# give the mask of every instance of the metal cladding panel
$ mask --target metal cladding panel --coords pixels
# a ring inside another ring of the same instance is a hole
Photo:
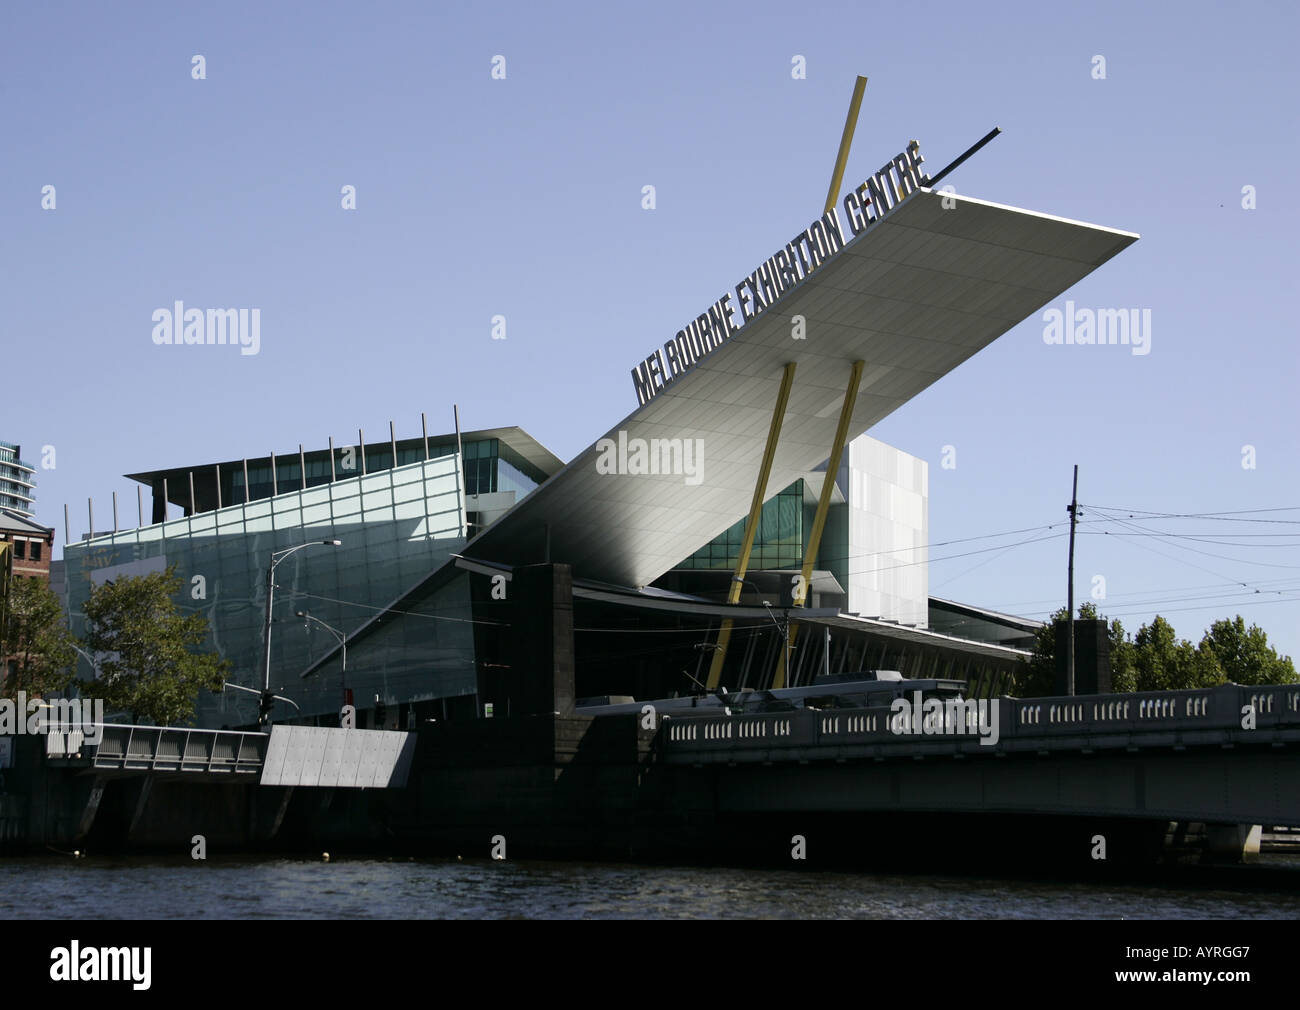
[[[326,746],[322,758],[320,772],[320,781],[339,783],[343,777],[344,759],[344,733],[335,733],[327,737]]]
[[[289,734],[277,734],[273,731],[269,740],[261,774],[261,782],[265,784],[282,781],[284,777],[284,764],[288,749]]]
[[[785,364],[795,361],[797,368],[767,490],[769,496],[828,458],[852,361],[866,362],[849,431],[852,440],[1138,239],[1134,234],[1061,219],[950,194],[917,191],[886,218],[849,241],[842,251],[604,436],[613,439],[699,439],[702,446],[701,480],[692,484],[684,475],[599,474],[595,466],[600,453],[595,443],[464,548],[464,556],[514,564],[540,561],[549,530],[550,559],[572,565],[576,577],[636,587],[647,585],[746,514]],[[806,340],[791,340],[791,316],[805,316]]]
[[[393,770],[401,753],[403,743],[399,740],[391,737],[386,737],[379,743],[375,785],[381,787],[387,787]]]
[[[418,734],[407,732],[404,736],[389,778],[388,784],[389,788],[405,787],[415,752]]]
[[[358,781],[362,750],[361,731],[350,730],[344,731],[343,742],[343,755],[339,777],[337,785],[348,788],[366,785]]]
[[[311,786],[337,788],[399,788],[405,786],[417,735],[407,732],[292,726],[274,726],[260,783],[269,786]]]
[[[413,733],[407,733],[406,738],[395,742],[393,750],[391,767],[388,784],[390,787],[397,781],[404,783],[414,754],[414,748],[417,735]]]
[[[373,738],[362,738],[361,753],[356,775],[356,786],[362,788],[370,788],[374,786],[380,761],[380,753],[381,741]]]
[[[268,783],[264,773],[263,784],[287,785],[296,786],[300,781],[306,756],[305,741],[301,734],[304,727],[286,727],[272,726],[272,745],[275,745],[277,734],[284,738],[284,759],[279,779],[273,783]]]
[[[298,785],[321,785],[321,767],[325,762],[325,744],[326,738],[319,733],[306,732],[297,734],[303,738],[302,744],[303,754],[303,770],[298,774]],[[316,727],[298,727],[307,732]]]

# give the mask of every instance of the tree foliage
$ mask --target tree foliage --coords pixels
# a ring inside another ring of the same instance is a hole
[[[0,619],[0,658],[8,658],[10,669],[0,662],[0,696],[14,698],[20,690],[31,696],[43,696],[63,690],[74,675],[76,662],[75,639],[66,626],[64,613],[58,598],[41,579],[13,578],[4,599],[5,612]]]
[[[1239,615],[1231,620],[1220,620],[1213,623],[1200,643],[1199,650],[1213,655],[1227,680],[1244,684],[1280,684],[1297,682],[1297,674],[1290,657],[1278,655],[1275,649],[1268,645],[1266,634],[1256,624],[1246,628],[1243,618]]]
[[[1299,679],[1290,657],[1279,657],[1258,625],[1247,628],[1242,617],[1215,621],[1198,646],[1178,637],[1169,622],[1159,615],[1128,637],[1119,620],[1109,621],[1108,632],[1113,692],[1124,693],[1212,687],[1227,682],[1249,685],[1295,683]],[[1055,694],[1055,665],[1056,629],[1067,621],[1065,608],[1060,608],[1036,634],[1035,647],[1016,678],[1015,689],[1020,697],[1041,697]],[[1079,619],[1102,618],[1090,601],[1079,606]]]
[[[193,719],[199,690],[220,691],[231,664],[215,654],[196,651],[208,634],[207,619],[201,614],[186,616],[179,612],[173,598],[182,585],[173,568],[139,577],[125,577],[96,587],[84,607],[90,630],[86,641],[91,651],[106,655],[99,661],[99,679],[83,686],[82,695],[102,698],[107,708],[131,712],[134,721],[167,725]]]

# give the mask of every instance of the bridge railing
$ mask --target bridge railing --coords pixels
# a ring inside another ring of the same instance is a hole
[[[761,714],[740,714],[729,716],[681,718],[664,718],[664,737],[666,741],[722,749],[735,745],[768,745],[779,746],[816,743],[816,735],[810,721],[799,717],[811,714],[800,712]]]
[[[914,702],[862,709],[808,710],[753,714],[668,715],[660,738],[666,754],[725,752],[761,757],[774,752],[867,744],[890,748],[940,740],[988,743],[1014,749],[1018,745],[1050,746],[1055,739],[1065,746],[1119,746],[1150,738],[1151,734],[1170,734],[1171,742],[1211,743],[1246,738],[1252,730],[1286,729],[1295,731],[1300,742],[1300,685],[1246,686],[1231,684],[1208,689],[1050,698],[940,701],[928,711],[925,703],[916,711]]]
[[[1248,686],[1229,684],[1207,689],[1053,698],[1019,699],[1012,701],[1014,727],[1009,731],[1012,736],[1061,736],[1084,732],[1095,733],[1178,729],[1217,729],[1226,731],[1300,726],[1300,685]]]
[[[768,713],[665,716],[660,739],[668,752],[774,751],[842,744],[906,742],[916,726],[886,705],[867,709],[808,710]],[[952,738],[963,733],[973,739],[980,731],[980,719],[973,703],[969,711],[946,716],[945,732]],[[991,703],[1005,708],[1010,699],[998,699]]]
[[[98,744],[81,743],[81,752],[89,755],[93,767],[107,770],[175,772],[236,775],[260,773],[264,763],[269,735],[264,733],[110,724],[100,727],[102,735]]]

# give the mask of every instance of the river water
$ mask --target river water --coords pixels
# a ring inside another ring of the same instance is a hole
[[[1265,866],[1164,874],[1115,882],[991,878],[538,861],[241,858],[200,861],[50,857],[0,859],[0,918],[116,919],[223,918],[386,919],[429,918],[813,918],[928,919],[1035,918],[1051,919],[1300,918],[1300,863],[1294,857],[1269,860]]]

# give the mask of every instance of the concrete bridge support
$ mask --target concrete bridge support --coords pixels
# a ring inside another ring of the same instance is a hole
[[[1261,825],[1229,824],[1206,824],[1206,844],[1203,861],[1214,863],[1235,863],[1248,862],[1251,858],[1259,855],[1262,830]]]

